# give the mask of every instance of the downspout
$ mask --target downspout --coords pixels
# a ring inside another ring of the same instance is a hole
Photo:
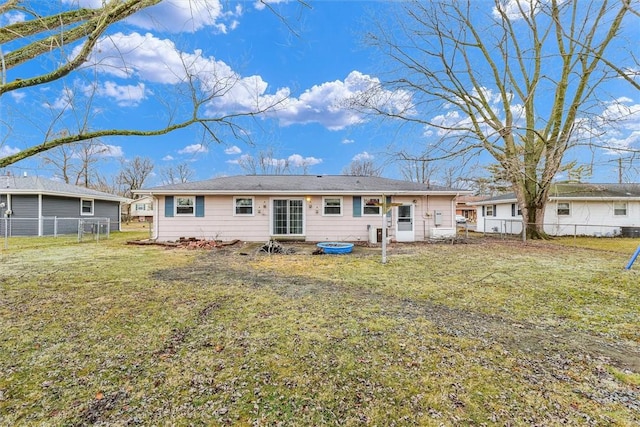
[[[42,206],[42,193],[38,194],[38,236],[41,237],[43,236],[43,225]]]
[[[122,203],[119,203],[118,206],[118,222],[119,228],[118,226],[118,231],[122,232],[121,224],[122,226]]]
[[[153,219],[154,217],[153,224],[153,230],[150,237],[151,240],[157,240],[159,233],[159,199],[154,196],[153,193],[149,193],[153,200],[153,210],[154,214]]]

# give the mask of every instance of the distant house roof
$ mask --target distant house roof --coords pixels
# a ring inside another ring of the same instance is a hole
[[[302,194],[356,194],[369,195],[382,193],[387,195],[408,194],[422,195],[437,194],[453,195],[460,194],[468,194],[472,191],[412,182],[379,177],[330,175],[247,175],[222,177],[201,181],[168,185],[134,191],[138,194]]]
[[[0,194],[35,194],[52,195],[64,197],[80,197],[121,202],[126,202],[128,199],[116,195],[98,191],[57,181],[35,176],[20,176],[6,175],[0,177]]]
[[[549,200],[614,200],[640,199],[640,184],[630,183],[617,184],[613,183],[558,183],[553,185],[549,193]],[[516,202],[516,198],[515,193],[509,193],[473,202],[469,202],[468,205],[484,205],[499,202]]]

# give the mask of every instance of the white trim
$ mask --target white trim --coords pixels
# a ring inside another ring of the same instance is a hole
[[[306,236],[306,230],[307,222],[305,204],[307,203],[305,197],[286,197],[274,196],[269,199],[269,235],[273,237],[281,238],[292,237],[302,237]],[[302,201],[302,233],[296,234],[292,233],[286,234],[275,234],[274,232],[276,217],[274,213],[274,200],[298,201]]]
[[[323,196],[322,199],[322,216],[339,217],[343,216],[344,214],[344,200],[343,196]],[[339,207],[340,209],[340,213],[326,213],[325,210],[326,206],[325,201],[328,199],[338,199],[340,203]]]
[[[83,216],[94,216],[95,208],[95,203],[94,199],[86,198],[80,198],[80,215]],[[86,201],[91,202],[91,210],[89,213],[85,213],[84,210],[84,202]]]
[[[232,215],[235,217],[250,217],[255,216],[256,210],[256,208],[255,197],[251,196],[234,196],[233,198]],[[238,206],[237,205],[237,200],[240,199],[247,199],[251,200],[251,213],[238,213],[237,210]]]
[[[557,201],[556,204],[555,208],[555,212],[557,217],[570,217],[571,215],[572,209],[571,202],[565,201]],[[559,211],[559,205],[562,204],[566,204],[568,207],[568,211],[570,211],[566,214],[560,214]]]
[[[373,196],[370,195],[366,196],[362,196],[361,207],[361,214],[363,217],[366,216],[373,217],[380,216],[382,215],[382,211],[381,206],[367,206],[365,202],[367,198],[368,199],[373,199],[378,200],[378,203],[384,203],[384,201],[381,196]],[[378,209],[378,213],[374,214],[375,213],[365,213],[365,207],[372,208],[376,208]]]
[[[194,194],[193,196],[189,195],[183,195],[181,196],[174,196],[174,207],[173,205],[174,211],[174,217],[193,217],[195,216],[196,206],[196,197]],[[179,206],[178,200],[181,199],[188,199],[192,200],[192,212],[190,213],[178,213],[178,204]]]
[[[628,202],[624,201],[613,201],[613,216],[616,217],[627,217],[629,212],[629,206]],[[624,214],[616,214],[616,204],[624,204]]]

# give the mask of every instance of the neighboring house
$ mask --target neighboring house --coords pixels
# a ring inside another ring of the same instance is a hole
[[[576,183],[560,183],[552,185],[544,216],[544,231],[551,235],[579,235],[612,236],[618,235],[633,236],[640,236],[640,184],[598,184]],[[512,193],[469,203],[477,208],[477,232],[495,232],[511,234],[518,234],[522,232],[522,216],[515,195]]]
[[[253,175],[222,177],[203,181],[163,186],[135,191],[154,197],[156,213],[152,236],[159,241],[172,241],[184,237],[221,240],[265,241],[270,239],[318,241],[381,241],[382,229],[386,227],[389,240],[412,242],[429,238],[455,235],[455,197],[468,191],[376,177],[352,176],[304,175],[300,176],[284,175],[270,176]],[[394,204],[388,213],[383,212],[382,202]]]
[[[467,203],[479,201],[484,199],[487,197],[481,196],[462,195],[456,198],[456,214],[464,217],[467,222],[472,223],[476,223],[477,219],[476,208],[473,206],[471,206]]]
[[[129,218],[133,220],[137,220],[141,222],[152,222],[154,214],[153,202],[153,198],[150,196],[144,196],[137,199],[131,200],[128,206],[128,212]]]
[[[39,177],[25,176],[10,176],[0,176],[0,232],[2,236],[37,236],[78,233],[78,224],[80,219],[96,221],[100,219],[109,220],[109,230],[114,231],[120,229],[121,202],[126,200],[118,196]]]

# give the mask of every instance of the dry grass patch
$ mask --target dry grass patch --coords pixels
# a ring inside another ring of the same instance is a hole
[[[620,254],[545,245],[491,244],[393,246],[387,266],[381,264],[378,251],[356,251],[353,256],[265,255],[242,248],[209,251],[191,251],[124,245],[129,235],[116,233],[111,240],[97,244],[14,244],[2,254],[0,317],[3,327],[0,357],[0,424],[109,425],[475,425],[628,425],[640,422],[638,312],[637,271],[621,272]]]

